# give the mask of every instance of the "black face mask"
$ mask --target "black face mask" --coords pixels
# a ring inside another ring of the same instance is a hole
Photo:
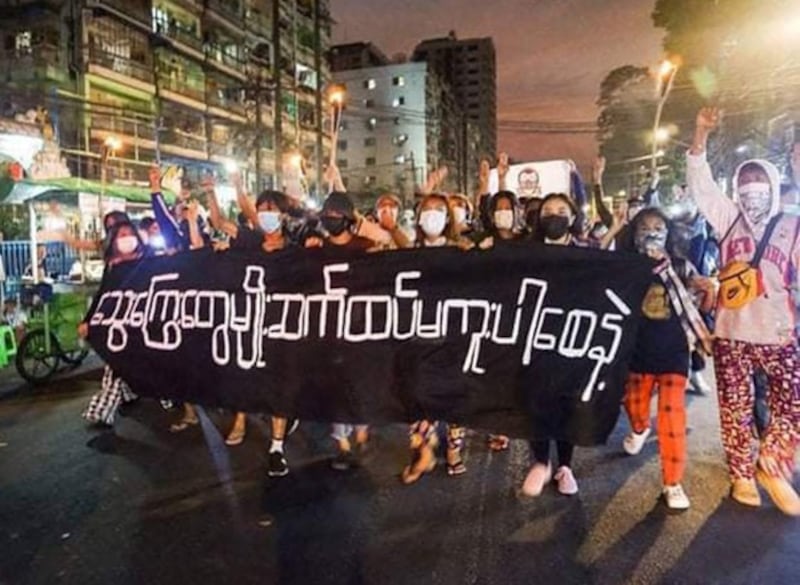
[[[540,225],[546,239],[553,240],[558,240],[564,237],[567,233],[569,229],[569,218],[565,216],[546,216],[540,218]]]
[[[327,232],[333,236],[338,236],[345,232],[350,226],[350,221],[348,218],[342,217],[322,216],[320,219],[323,227]]]

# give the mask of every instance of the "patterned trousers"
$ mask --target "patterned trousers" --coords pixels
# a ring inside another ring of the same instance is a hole
[[[658,403],[657,430],[663,481],[665,485],[676,485],[682,480],[686,462],[686,419],[685,396],[687,384],[687,376],[678,374],[650,374],[630,373],[627,379],[624,402],[624,406],[634,432],[640,433],[650,427],[650,407],[653,390],[658,386]]]
[[[116,376],[110,367],[106,364],[101,384],[101,390],[92,396],[88,405],[82,416],[91,423],[105,423],[109,425],[113,425],[118,408],[123,401],[127,402],[138,398],[128,387],[122,379]]]
[[[760,455],[774,459],[783,469],[792,470],[794,465],[794,456],[800,437],[800,353],[796,344],[782,345],[758,345],[739,341],[717,340],[714,352],[718,391],[722,439],[731,479],[753,479],[755,470],[754,459],[754,397],[753,376],[756,368],[760,367],[768,379],[767,402],[771,418],[760,442]]]

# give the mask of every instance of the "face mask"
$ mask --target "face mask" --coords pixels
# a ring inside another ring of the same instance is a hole
[[[543,216],[540,220],[540,225],[546,239],[551,240],[559,240],[567,234],[570,226],[570,221],[567,216],[553,215],[551,216]]]
[[[344,233],[350,227],[350,220],[344,217],[321,216],[321,222],[323,227],[331,236],[338,236]]]
[[[430,237],[439,237],[444,231],[447,219],[446,213],[440,210],[432,209],[421,212],[419,222],[420,227],[425,234]]]
[[[125,255],[133,253],[137,249],[138,245],[138,239],[134,236],[121,236],[116,239],[116,245],[117,249],[120,253]]]
[[[267,234],[272,234],[279,230],[281,226],[280,212],[272,211],[265,211],[261,212],[258,212],[258,219],[260,228]]]
[[[767,183],[749,183],[738,188],[739,201],[742,211],[747,217],[751,224],[756,225],[761,223],[766,220],[771,209],[772,200],[771,195],[771,186]]]
[[[454,222],[459,225],[465,223],[467,218],[467,210],[462,207],[453,207],[453,214]]]
[[[656,230],[642,230],[635,235],[635,244],[639,252],[645,254],[654,251],[661,252],[665,251],[668,234],[666,229],[658,229]]]
[[[497,229],[505,230],[509,230],[513,228],[514,219],[514,215],[512,210],[498,210],[494,212],[494,224]]]

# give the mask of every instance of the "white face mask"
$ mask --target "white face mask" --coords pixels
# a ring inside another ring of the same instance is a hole
[[[436,237],[441,236],[445,228],[447,220],[447,216],[445,212],[437,209],[430,209],[421,212],[419,220],[420,229],[429,237]]]
[[[280,229],[281,223],[280,212],[274,211],[263,211],[258,213],[259,226],[264,232],[269,234],[274,233]]]
[[[453,214],[454,222],[459,225],[465,223],[467,218],[467,210],[462,207],[453,207]]]
[[[138,241],[137,236],[121,236],[116,239],[116,246],[118,251],[122,254],[131,254],[137,249],[138,245]]]
[[[741,209],[752,225],[758,225],[767,219],[772,206],[771,187],[770,183],[749,183],[739,187],[738,190],[739,201]]]
[[[502,230],[510,230],[513,228],[514,220],[514,214],[512,210],[496,210],[493,216],[495,227]]]

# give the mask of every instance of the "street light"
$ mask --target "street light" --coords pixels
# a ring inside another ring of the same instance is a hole
[[[659,142],[659,135],[664,136],[664,132],[658,132],[661,130],[660,125],[663,109],[672,88],[678,69],[678,65],[675,61],[667,59],[660,64],[657,74],[657,80],[656,88],[658,100],[656,112],[653,127],[651,171],[654,175],[657,168],[657,154]],[[668,131],[665,139],[669,139]]]
[[[659,127],[655,132],[654,139],[657,143],[662,144],[668,142],[670,139],[670,132],[668,128],[664,127]]]

